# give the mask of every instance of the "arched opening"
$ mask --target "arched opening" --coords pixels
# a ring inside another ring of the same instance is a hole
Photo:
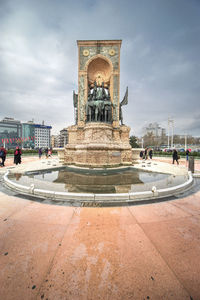
[[[87,72],[88,78],[88,85],[92,85],[93,87],[95,80],[97,84],[97,86],[101,86],[103,81],[105,87],[109,87],[110,83],[111,71],[111,65],[105,60],[99,57],[96,58],[89,63]]]
[[[110,93],[110,88],[112,69],[111,65],[104,59],[100,57],[97,57],[91,61],[88,65],[87,72],[87,88],[88,88],[86,108],[86,122],[101,122],[112,123],[112,105]]]

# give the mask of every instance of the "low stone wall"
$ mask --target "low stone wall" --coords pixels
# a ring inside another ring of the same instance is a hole
[[[145,150],[142,148],[132,148],[132,159],[133,163],[136,163],[137,159],[138,161],[140,157],[140,152]]]
[[[57,151],[58,156],[59,160],[60,163],[64,163],[64,154],[65,148],[53,148],[53,150]]]
[[[193,177],[191,172],[188,172],[188,177],[187,181],[183,183],[176,186],[171,187],[162,189],[157,189],[156,186],[152,186],[152,189],[148,191],[134,192],[126,193],[104,194],[82,193],[60,192],[41,189],[35,188],[34,183],[29,186],[25,186],[17,183],[13,181],[8,178],[9,171],[7,171],[3,178],[6,186],[16,191],[26,195],[30,195],[46,199],[46,198],[55,201],[65,201],[72,204],[75,203],[81,205],[95,206],[110,205],[120,205],[128,203],[133,203],[145,201],[150,201],[167,197],[174,196],[188,189],[192,186],[193,182]]]

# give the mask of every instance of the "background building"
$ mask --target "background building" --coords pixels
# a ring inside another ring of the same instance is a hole
[[[51,137],[51,141],[52,147],[53,147],[57,148],[55,147],[61,148],[65,147],[65,146],[68,142],[68,132],[66,128],[65,128],[61,130],[59,135],[55,135]]]
[[[166,144],[167,142],[166,129],[161,127],[158,123],[154,122],[155,123],[150,123],[148,126],[143,129],[144,133],[143,138],[142,136],[140,144],[144,146],[145,147],[153,146],[155,147],[159,147],[163,144]]]
[[[53,127],[44,125],[44,121],[42,125],[38,124],[34,124],[34,130],[35,134],[34,136],[35,144],[35,148],[50,148],[51,146],[51,130],[52,128]]]
[[[23,148],[27,148],[31,149],[30,148],[34,149],[35,147],[35,142],[34,137],[35,133],[35,129],[34,125],[35,125],[33,121],[29,121],[26,123],[22,123],[22,139],[24,140],[23,145],[22,143]]]
[[[166,135],[166,129],[161,127],[158,123],[154,122],[156,123],[151,123],[146,127],[144,129],[144,135],[152,134],[155,137],[163,137],[161,136]]]
[[[31,149],[38,148],[50,148],[51,144],[51,126],[47,126],[43,124],[36,124],[32,121],[22,123],[21,121],[6,117],[0,122],[0,146],[4,146],[8,149],[14,149],[18,145],[23,148],[33,148]]]
[[[65,146],[68,142],[68,132],[66,128],[65,128],[61,130],[59,136],[59,147],[65,147]]]
[[[14,149],[19,143],[19,138],[23,137],[22,136],[22,125],[20,121],[13,118],[10,118],[6,117],[1,121],[0,122],[0,146],[3,146],[9,149]]]
[[[51,146],[52,148],[56,148],[57,146],[57,135],[51,135]]]

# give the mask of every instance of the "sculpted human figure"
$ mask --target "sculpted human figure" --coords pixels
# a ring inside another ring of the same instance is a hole
[[[96,81],[94,82],[93,95],[92,100],[95,100],[93,101],[97,100],[97,85]]]
[[[107,99],[107,95],[104,87],[104,82],[102,82],[102,99],[105,100]]]
[[[108,91],[107,100],[110,101],[111,100],[109,88],[108,87]]]
[[[97,100],[102,100],[103,99],[102,88],[100,87],[98,87],[97,92],[97,98],[96,96]]]
[[[89,85],[88,88],[88,101],[92,101],[93,95],[91,92],[90,87]]]

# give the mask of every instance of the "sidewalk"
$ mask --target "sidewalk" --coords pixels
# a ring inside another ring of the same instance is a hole
[[[105,300],[151,299],[200,300],[200,294],[200,194],[198,190],[190,196],[171,201],[152,204],[126,207],[96,208],[89,208],[69,207],[36,202],[0,193],[0,299],[5,300],[39,299],[52,300],[96,300],[100,299]],[[23,158],[22,163],[28,163],[28,158]],[[13,164],[8,160],[6,164]],[[38,160],[38,157],[30,158]]]

